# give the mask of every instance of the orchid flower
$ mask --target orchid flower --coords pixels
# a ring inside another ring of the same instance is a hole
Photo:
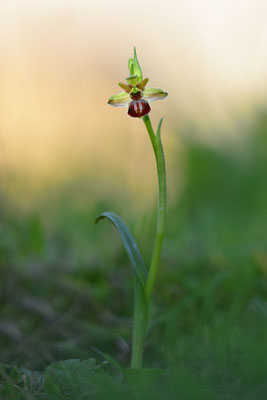
[[[117,107],[123,107],[128,106],[128,114],[132,117],[137,117],[141,118],[149,113],[151,109],[148,101],[153,101],[163,99],[167,96],[167,93],[160,89],[150,88],[152,87],[146,87],[149,79],[147,78],[143,79],[142,71],[139,63],[137,57],[136,50],[134,47],[134,58],[130,58],[128,64],[130,75],[128,78],[126,78],[127,83],[123,83],[119,82],[118,84],[124,91],[110,97],[108,104]]]

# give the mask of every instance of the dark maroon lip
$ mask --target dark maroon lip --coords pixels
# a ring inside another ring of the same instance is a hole
[[[148,103],[145,99],[140,98],[139,100],[133,100],[129,105],[128,111],[128,115],[135,118],[138,117],[140,118],[146,115],[150,112],[151,109]]]

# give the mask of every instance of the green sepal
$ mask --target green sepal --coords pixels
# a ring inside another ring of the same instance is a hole
[[[129,59],[128,64],[128,65],[130,76],[131,77],[127,78],[128,83],[131,84],[135,85],[139,83],[143,80],[142,70],[137,57],[136,49],[134,46],[134,57]],[[129,80],[130,79],[134,78],[132,77],[136,77],[136,79],[135,83],[130,83]]]
[[[130,75],[130,76],[133,75],[134,75],[134,67],[133,60],[134,62],[133,58],[130,58],[128,62],[128,67]]]
[[[124,91],[110,97],[108,101],[108,104],[113,106],[120,107],[126,106],[131,102],[131,98],[130,98],[129,94]]]
[[[160,99],[164,99],[168,94],[169,93],[165,92],[161,89],[153,88],[149,87],[145,87],[142,97],[147,100],[152,101],[154,101]]]
[[[143,77],[141,67],[138,60],[135,46],[134,49],[134,57],[133,62],[134,70],[134,74],[137,75],[138,79],[138,83],[142,81],[143,79]]]

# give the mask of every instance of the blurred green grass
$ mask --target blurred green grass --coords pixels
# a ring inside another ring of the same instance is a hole
[[[154,302],[154,316],[145,351],[145,366],[170,368],[169,390],[182,398],[214,398],[215,394],[221,399],[260,398],[266,393],[267,349],[267,187],[266,182],[267,160],[267,115],[263,111],[258,114],[242,149],[228,147],[216,149],[189,139],[184,139],[185,157],[185,184],[181,195],[168,209],[168,225]],[[45,203],[37,212],[24,212],[1,199],[0,224],[0,345],[1,363],[40,370],[50,363],[63,359],[96,357],[99,362],[103,361],[94,348],[110,354],[124,366],[128,366],[130,354],[132,302],[132,279],[128,261],[117,233],[109,224],[94,225],[95,215],[108,208],[120,214],[129,223],[148,261],[153,241],[155,226],[151,215],[132,215],[127,205],[117,204],[113,198],[103,199],[93,206],[77,201],[80,189],[70,183],[50,194],[53,201]],[[156,391],[153,397],[161,399],[162,392]]]

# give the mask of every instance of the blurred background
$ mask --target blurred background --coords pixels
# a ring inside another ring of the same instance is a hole
[[[165,101],[152,103],[151,119],[154,125],[164,116],[162,135],[167,160],[169,217],[155,304],[155,327],[147,345],[146,362],[160,367],[174,362],[174,354],[193,371],[200,364],[191,356],[194,345],[199,360],[207,366],[206,377],[231,350],[238,348],[231,373],[241,364],[240,354],[252,354],[258,361],[266,342],[263,335],[266,331],[267,215],[266,171],[267,163],[267,116],[266,109],[267,87],[267,4],[265,0],[168,0],[164,1],[80,0],[10,0],[0,2],[0,283],[1,287],[0,308],[1,361],[40,369],[48,363],[62,358],[87,357],[93,354],[92,346],[107,351],[126,365],[129,358],[132,298],[132,282],[130,269],[118,235],[108,223],[94,224],[95,215],[109,208],[120,214],[132,229],[148,263],[154,239],[157,183],[152,149],[142,121],[127,117],[127,108],[113,108],[107,105],[107,98],[121,90],[117,84],[128,76],[127,64],[135,45],[145,78],[149,77],[149,86],[165,89],[169,94]],[[258,342],[259,350],[248,350],[248,343]],[[245,332],[249,332],[246,341],[239,343]]]
[[[119,1],[65,0],[31,1],[12,0],[1,2],[0,9],[1,92],[0,96],[1,186],[6,195],[16,199],[27,204],[35,202],[38,196],[46,196],[46,189],[83,175],[82,186],[86,185],[91,194],[85,196],[86,202],[109,195],[117,181],[117,192],[130,193],[129,198],[142,207],[146,198],[151,203],[155,195],[154,166],[149,143],[141,122],[128,118],[126,109],[114,109],[107,106],[107,98],[121,90],[117,84],[128,76],[127,62],[136,45],[144,75],[150,78],[150,86],[162,88],[170,93],[167,100],[153,104],[153,120],[155,125],[161,116],[165,116],[164,137],[168,163],[182,158],[182,144],[181,131],[190,127],[190,135],[195,135],[197,140],[205,140],[217,147],[227,143],[232,147],[237,145],[240,151],[244,150],[247,131],[256,108],[263,104],[266,96],[267,64],[267,29],[265,25],[267,6],[265,0],[225,1],[168,1],[164,3],[157,1],[136,2]],[[177,189],[181,182],[174,167],[169,167],[170,180],[174,178],[172,190]],[[142,192],[141,201],[137,200]]]

